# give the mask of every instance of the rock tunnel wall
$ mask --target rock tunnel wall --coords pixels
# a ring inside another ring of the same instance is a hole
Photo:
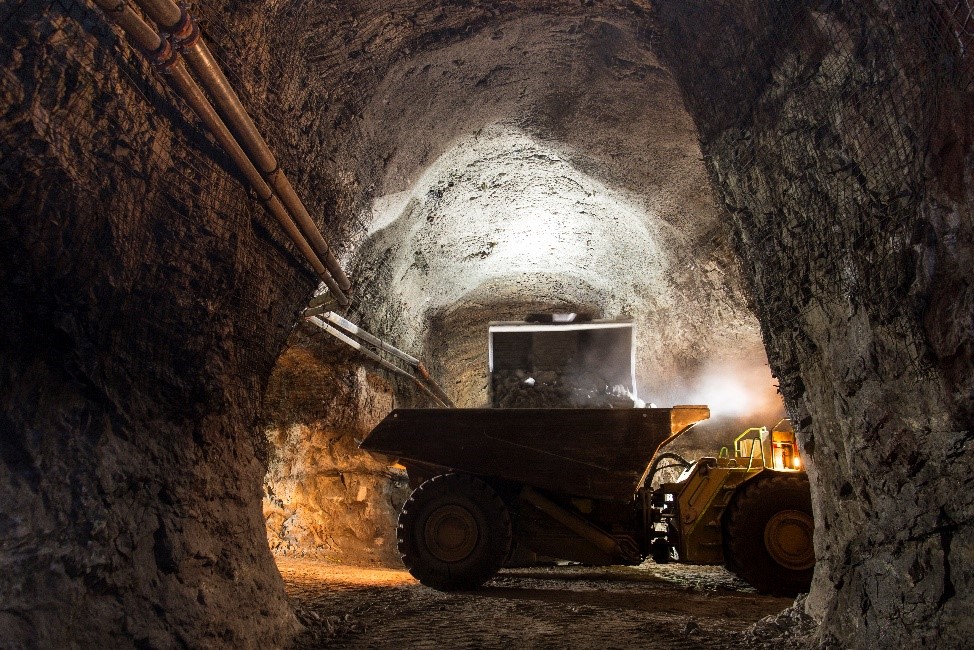
[[[683,2],[586,2],[422,3],[417,0],[390,9],[377,3],[207,3],[199,8],[205,29],[300,191],[334,243],[359,243],[368,228],[357,217],[381,191],[360,170],[365,111],[385,73],[397,62],[531,14],[624,16],[645,26],[644,36],[669,63],[702,136],[702,150],[723,207],[730,219],[767,348],[812,465],[821,565],[809,603],[825,640],[862,647],[927,643],[966,644],[971,588],[971,145],[970,44],[960,45],[965,29],[929,12],[942,3],[814,4]],[[265,452],[253,421],[271,366],[314,283],[269,220],[249,199],[193,119],[168,108],[168,96],[136,54],[121,46],[100,15],[81,3],[28,1],[0,10],[3,53],[0,270],[4,319],[0,373],[0,523],[0,637],[8,646],[69,640],[82,645],[277,645],[295,628],[264,539],[259,490]],[[796,22],[765,9],[794,6]],[[867,132],[877,160],[856,139]],[[892,124],[880,107],[900,106]]]
[[[275,366],[263,402],[260,424],[272,449],[265,481],[264,513],[271,550],[278,555],[318,558],[325,561],[359,565],[402,566],[396,548],[395,520],[409,492],[405,471],[391,469],[389,462],[359,451],[356,444],[394,408],[392,390],[384,381],[368,372],[347,348],[328,340],[311,326],[302,326],[292,335],[287,348]]]
[[[7,3],[0,12],[4,74],[0,78],[0,187],[0,308],[4,317],[0,345],[0,647],[154,647],[191,646],[268,647],[282,644],[296,628],[265,540],[259,502],[266,447],[254,426],[258,396],[295,318],[294,308],[309,297],[315,284],[277,228],[228,171],[227,162],[157,82],[138,54],[121,45],[100,14],[81,3]]]
[[[364,284],[355,310],[362,322],[427,360],[460,405],[475,406],[486,402],[486,326],[490,320],[519,319],[542,308],[589,312],[600,318],[632,317],[636,323],[637,375],[642,396],[665,405],[687,399],[685,391],[671,390],[678,377],[698,375],[710,362],[761,346],[757,322],[747,308],[725,226],[718,216],[691,119],[682,104],[679,88],[648,45],[646,18],[637,15],[581,16],[541,14],[510,18],[498,26],[392,64],[363,113],[360,178],[370,179],[376,198],[362,213],[370,234],[357,251],[351,267]]]
[[[969,644],[971,597],[974,499],[972,495],[971,343],[972,285],[971,246],[972,152],[970,29],[962,43],[938,2],[875,6],[823,3],[817,11],[776,12],[757,3],[746,6],[661,3],[663,43],[701,129],[705,154],[720,198],[732,222],[770,357],[790,411],[800,426],[800,441],[813,479],[818,565],[808,608],[821,622],[821,638],[856,647],[898,647],[912,640],[927,646],[958,647]]]

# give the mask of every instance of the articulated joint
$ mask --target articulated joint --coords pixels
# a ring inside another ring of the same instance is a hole
[[[201,37],[200,31],[196,22],[189,12],[186,3],[180,3],[180,20],[170,29],[170,35],[177,48],[181,49],[191,47],[197,43]]]

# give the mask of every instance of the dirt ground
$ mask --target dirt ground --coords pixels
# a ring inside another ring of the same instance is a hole
[[[477,591],[446,594],[422,586],[403,570],[352,567],[305,560],[278,558],[278,564],[300,619],[308,627],[297,647],[372,648],[595,648],[602,650],[645,647],[687,650],[701,648],[802,648],[811,629],[809,620],[795,608],[791,599],[760,595],[720,567],[645,564],[638,567],[546,567],[505,570]]]

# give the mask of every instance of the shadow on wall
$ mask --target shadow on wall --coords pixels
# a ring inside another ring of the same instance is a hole
[[[269,545],[276,555],[308,557],[346,564],[400,566],[393,523],[408,492],[405,474],[357,448],[357,444],[393,407],[392,393],[385,381],[365,372],[365,367],[331,351],[324,353],[318,339],[306,339],[299,329],[300,342],[289,346],[279,359],[271,377],[264,402],[261,425],[271,447],[269,467],[265,479],[264,514]]]

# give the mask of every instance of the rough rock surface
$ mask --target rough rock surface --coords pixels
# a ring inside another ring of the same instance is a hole
[[[429,360],[460,405],[478,405],[486,402],[486,325],[490,320],[519,319],[539,309],[586,310],[607,318],[630,316],[636,321],[638,393],[663,405],[687,399],[670,390],[677,378],[693,385],[715,361],[746,367],[763,365],[757,324],[747,309],[726,231],[715,209],[692,123],[681,102],[679,89],[642,37],[645,26],[632,16],[605,18],[535,16],[506,22],[453,45],[420,54],[391,67],[363,112],[363,159],[375,164],[363,165],[359,177],[372,180],[374,203],[362,214],[371,234],[358,250],[352,268],[364,284],[356,310],[364,322]]]
[[[259,395],[294,318],[293,310],[310,295],[314,285],[274,226],[223,167],[224,161],[189,119],[173,108],[139,55],[119,45],[101,16],[83,4],[29,2],[4,5],[1,21],[3,74],[0,78],[0,313],[0,634],[1,647],[269,647],[283,644],[298,628],[264,537],[260,492],[265,446],[254,425]]]
[[[928,646],[969,646],[974,624],[967,614],[974,604],[974,504],[971,339],[974,298],[971,259],[974,120],[971,116],[970,59],[956,58],[952,69],[943,65],[963,44],[934,3],[894,3],[874,12],[855,6],[789,14],[755,4],[692,3],[689,7],[663,4],[664,46],[700,126],[711,172],[734,228],[769,353],[809,465],[815,508],[818,567],[806,608],[821,623],[820,638],[844,646],[894,648],[913,642]],[[737,44],[717,54],[703,45],[709,40]],[[686,50],[687,37],[700,46]]]
[[[296,647],[377,648],[393,647],[501,649],[515,647],[547,649],[562,648],[601,648],[612,650],[649,646],[662,650],[713,650],[731,648],[771,650],[780,647],[797,650],[798,646],[790,643],[801,631],[796,617],[771,614],[787,606],[791,600],[758,594],[721,567],[643,564],[637,567],[592,567],[574,566],[504,569],[483,587],[473,592],[443,593],[422,586],[404,570],[366,569],[284,558],[280,565],[287,587],[307,628]],[[745,629],[757,620],[761,630],[755,633]]]
[[[639,136],[631,108],[653,103],[660,83],[684,96],[689,140],[675,142],[674,158],[695,150],[693,127],[720,206],[714,213],[701,193],[696,207],[728,223],[764,343],[811,464],[820,568],[805,607],[820,622],[820,640],[846,647],[963,646],[971,639],[974,521],[972,478],[972,150],[971,35],[961,22],[971,6],[923,0],[881,3],[667,0],[470,2],[306,3],[280,1],[201,5],[204,27],[292,177],[347,261],[368,235],[373,201],[418,186],[419,175],[459,138],[476,138],[440,86],[465,85],[491,122],[522,131],[560,154],[597,183],[641,196],[644,176],[657,159],[613,159],[614,142],[585,140],[580,132]],[[265,542],[260,510],[261,440],[254,425],[259,395],[313,282],[269,219],[251,202],[194,121],[170,107],[163,88],[86,4],[27,0],[0,9],[3,74],[0,78],[0,282],[0,346],[0,636],[5,644],[276,645],[296,629]],[[578,275],[531,296],[502,277],[483,282],[464,300],[416,310],[399,333],[435,359],[477,359],[483,338],[466,326],[504,308],[509,319],[543,304],[602,313],[616,305]],[[738,320],[741,295],[726,292],[727,230],[691,230],[681,250],[712,251],[712,259],[678,278],[736,306],[726,317]],[[536,46],[512,51],[510,70],[476,67],[458,46],[507,43],[508,33]],[[383,307],[390,315],[382,330],[408,311],[382,284],[358,288],[361,308]],[[660,55],[653,65],[591,47],[615,27],[618,40]],[[440,76],[420,83],[409,107],[382,90],[404,89],[413,58]],[[625,86],[628,103],[586,122],[606,93],[587,94],[612,78]],[[543,115],[537,124],[492,119],[526,90],[521,113]],[[481,364],[449,388],[476,401]],[[546,59],[552,67],[540,87],[524,79]],[[395,241],[407,254],[410,277],[422,277],[414,248]],[[524,30],[540,18],[577,30]],[[401,284],[402,277],[362,272],[378,283]],[[693,225],[686,220],[662,229],[670,237]],[[488,252],[473,243],[456,242],[456,252]],[[529,91],[564,88],[579,80],[574,94]]]
[[[270,546],[274,554],[316,558],[335,562],[400,567],[394,524],[409,487],[404,472],[390,468],[389,463],[358,450],[357,444],[392,408],[392,393],[385,383],[366,372],[362,365],[341,358],[348,357],[333,345],[316,344],[324,332],[306,338],[300,330],[274,368],[262,406],[262,427],[273,450],[265,480],[264,514]]]
[[[620,385],[610,387],[599,376],[588,376],[574,372],[560,373],[552,371],[528,372],[520,371],[494,372],[494,392],[493,405],[503,408],[633,408],[635,403],[630,392]]]

